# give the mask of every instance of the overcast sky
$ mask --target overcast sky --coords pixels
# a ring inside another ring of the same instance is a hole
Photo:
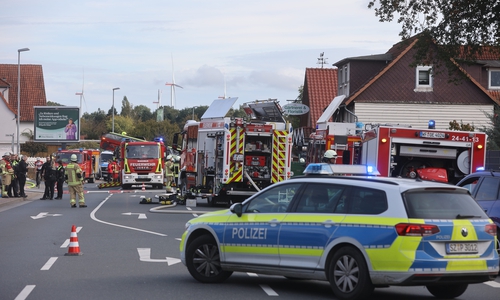
[[[115,92],[115,106],[120,113],[122,100],[125,95],[133,106],[144,105],[155,111],[160,90],[162,105],[171,105],[171,88],[164,84],[172,82],[172,72],[175,77],[175,83],[183,87],[175,90],[175,108],[179,109],[202,105],[209,105],[226,91],[226,96],[239,98],[235,106],[258,99],[278,99],[282,105],[297,97],[299,87],[304,81],[305,69],[318,67],[318,57],[322,51],[330,69],[332,64],[347,57],[385,53],[393,44],[400,41],[398,23],[379,23],[372,10],[367,8],[368,0],[211,0],[144,0],[140,1],[120,0],[75,1],[61,0],[17,0],[1,7],[0,14],[0,29],[1,33],[0,64],[17,64],[17,50],[26,47],[31,51],[21,53],[21,64],[42,64],[47,100],[70,106],[80,106],[80,96],[75,94],[84,91],[83,111],[91,113],[99,108],[107,112],[113,106],[112,88],[119,87]]]

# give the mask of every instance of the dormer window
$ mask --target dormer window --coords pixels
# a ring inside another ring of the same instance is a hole
[[[489,79],[488,80],[488,88],[491,89],[500,89],[500,69],[491,69],[490,67],[488,74]]]
[[[428,92],[433,90],[433,81],[432,70],[432,66],[417,66],[416,71],[416,86],[415,91],[418,92]]]

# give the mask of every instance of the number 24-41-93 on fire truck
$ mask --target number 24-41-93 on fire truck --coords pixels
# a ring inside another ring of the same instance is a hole
[[[292,176],[290,169],[292,141],[290,127],[284,120],[280,106],[276,100],[268,100],[245,103],[243,108],[247,114],[247,119],[224,117],[238,98],[216,99],[201,118],[199,122],[193,121],[187,122],[182,133],[181,160],[181,168],[178,180],[178,187],[182,197],[192,198],[197,197],[208,198],[209,203],[227,205],[232,202],[241,201],[261,189],[273,183],[285,180]],[[175,135],[173,148],[177,148],[179,135]]]

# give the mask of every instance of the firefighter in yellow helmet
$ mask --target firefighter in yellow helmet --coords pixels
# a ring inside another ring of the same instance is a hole
[[[165,164],[164,169],[164,173],[166,181],[166,192],[172,192],[172,190],[171,186],[174,176],[173,172],[174,168],[174,160],[172,156],[173,155],[168,155]]]
[[[80,167],[77,163],[77,158],[76,154],[72,154],[70,158],[70,163],[66,167],[65,178],[68,185],[70,197],[70,203],[72,208],[76,208],[76,194],[78,194],[79,202],[79,208],[86,207],[83,191],[83,180],[82,171]]]
[[[338,156],[336,151],[332,150],[327,150],[324,154],[322,161],[323,162],[331,164],[336,164],[336,160]]]

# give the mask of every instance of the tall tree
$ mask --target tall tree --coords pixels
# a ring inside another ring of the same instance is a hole
[[[140,120],[144,122],[145,121],[152,119],[156,119],[155,118],[151,111],[147,106],[143,105],[138,105],[133,108],[133,114],[132,112],[133,117]]]
[[[405,40],[417,33],[421,33],[417,47],[418,51],[415,57],[415,64],[424,65],[439,65],[438,61],[444,61],[447,66],[453,64],[450,58],[456,59],[460,58],[462,62],[473,61],[485,50],[482,46],[491,46],[486,50],[500,56],[500,1],[496,0],[455,0],[451,1],[435,0],[408,1],[404,0],[374,0],[369,2],[368,7],[373,8],[380,22],[392,22],[396,17],[402,28],[399,35]],[[437,54],[432,56],[434,43],[440,45],[437,49]]]
[[[480,130],[486,133],[488,137],[487,142],[487,149],[490,150],[500,150],[500,106],[496,105],[495,104],[493,114],[487,114],[490,120],[489,125],[488,127],[484,127]]]
[[[127,97],[125,96],[124,95],[122,102],[122,107],[120,115],[127,117],[132,117],[133,115],[133,105],[129,102]]]

